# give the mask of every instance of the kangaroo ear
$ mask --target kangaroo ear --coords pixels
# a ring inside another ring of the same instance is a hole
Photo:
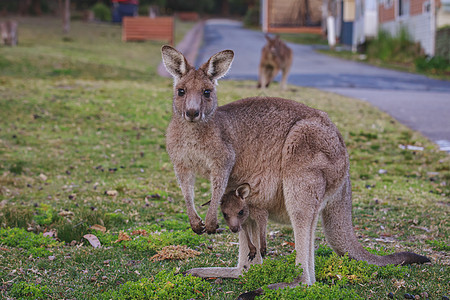
[[[269,42],[273,41],[272,40],[267,32],[265,35],[266,40]]]
[[[191,67],[183,55],[183,54],[178,51],[172,47],[167,45],[164,45],[161,50],[163,62],[168,72],[173,76],[176,81],[186,74]]]
[[[201,68],[212,81],[215,81],[226,75],[231,66],[234,56],[234,52],[231,50],[224,50],[212,56]]]
[[[251,189],[249,184],[245,183],[241,185],[236,189],[236,196],[237,196],[243,199],[247,198],[250,193]]]

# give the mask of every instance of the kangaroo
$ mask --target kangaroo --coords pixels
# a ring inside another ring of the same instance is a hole
[[[268,87],[280,70],[282,71],[281,90],[286,88],[286,83],[289,71],[291,67],[293,58],[292,51],[277,35],[273,38],[266,34],[265,37],[267,40],[267,44],[263,47],[261,57],[259,68],[259,75],[258,88],[264,88]]]
[[[9,20],[4,22],[0,23],[1,41],[3,44],[11,46],[16,46],[17,44],[17,34],[18,22]]]
[[[250,185],[244,183],[235,190],[229,192],[224,195],[221,201],[221,210],[227,224],[231,231],[235,233],[242,230],[246,237],[249,250],[248,257],[250,261],[254,259],[257,253],[257,249],[252,242],[251,238],[251,223],[259,229],[260,253],[262,257],[265,257],[267,247],[266,244],[266,232],[268,213],[266,210],[256,207],[247,205],[246,200],[251,191]]]
[[[348,253],[349,257],[380,266],[391,264],[405,264],[429,262],[429,258],[410,252],[404,252],[383,256],[377,256],[366,251],[358,241],[352,225],[352,200],[349,170],[349,157],[341,134],[325,112],[307,106],[298,102],[281,98],[261,97],[246,98],[218,107],[216,81],[227,73],[232,64],[234,53],[228,49],[215,54],[197,70],[190,65],[181,52],[169,46],[162,46],[162,57],[165,66],[174,79],[172,108],[173,112],[166,134],[166,148],[174,167],[175,173],[183,194],[191,227],[195,233],[215,233],[217,228],[217,213],[220,201],[224,194],[237,189],[242,182],[248,183],[252,188],[251,194],[246,198],[247,205],[267,211],[270,220],[292,225],[295,238],[296,264],[302,264],[303,274],[291,283],[277,283],[268,287],[275,289],[287,286],[295,286],[301,283],[310,285],[315,282],[314,263],[314,241],[317,222],[321,216],[326,240],[339,256]],[[209,267],[191,269],[186,272],[199,277],[218,277],[237,278],[252,264],[262,264],[261,251],[257,251],[254,259],[249,262],[248,255],[250,251],[246,234],[241,230],[239,234],[239,254],[237,267]],[[194,203],[194,186],[196,175],[209,178],[211,185],[211,199],[204,223],[197,213]],[[257,250],[262,247],[257,224],[249,223],[249,231]]]

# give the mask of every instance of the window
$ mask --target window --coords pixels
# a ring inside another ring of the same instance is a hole
[[[398,14],[400,17],[403,16],[409,16],[410,4],[409,0],[399,0]]]

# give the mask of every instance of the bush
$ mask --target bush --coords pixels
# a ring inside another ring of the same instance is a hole
[[[415,61],[415,66],[417,71],[420,72],[430,72],[435,73],[444,72],[450,68],[450,61],[441,56],[427,57],[422,56],[422,57],[417,58]]]
[[[384,62],[411,63],[417,58],[423,55],[423,51],[419,43],[413,42],[406,28],[402,27],[394,38],[388,31],[380,30],[376,39],[368,43],[367,54],[371,59],[378,59]]]
[[[57,247],[63,244],[49,237],[45,237],[42,233],[36,234],[29,232],[22,228],[0,228],[0,239],[2,244],[12,247],[22,248],[27,250],[27,254],[30,255],[41,257],[50,255],[51,253],[47,248]]]
[[[350,289],[343,289],[339,286],[330,286],[320,283],[316,283],[311,286],[306,286],[302,285],[294,288],[288,288],[276,290],[270,290],[266,288],[264,294],[260,299],[282,300],[299,299],[306,299],[329,300],[333,300],[337,299],[344,300],[365,299],[358,295],[354,290]]]
[[[293,254],[279,258],[281,259],[265,259],[261,265],[252,265],[244,275],[240,277],[244,285],[244,290],[254,290],[262,286],[282,282],[292,282],[296,278],[302,274],[302,270],[301,265],[295,265],[295,251]]]
[[[29,284],[25,282],[19,282],[15,284],[14,284],[11,289],[8,295],[17,299],[48,299],[52,291],[46,285],[42,286],[37,285]]]
[[[105,21],[108,22],[112,20],[111,12],[109,7],[106,5],[102,3],[98,2],[93,6],[92,10],[96,19],[101,21]]]
[[[128,281],[117,291],[106,292],[97,299],[175,299],[197,299],[200,297],[204,297],[211,289],[211,284],[201,278],[190,275],[184,276],[181,274],[175,274],[174,271],[171,272],[163,270],[151,278],[143,278],[136,282]]]

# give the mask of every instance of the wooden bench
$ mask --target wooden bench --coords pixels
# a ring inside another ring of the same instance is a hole
[[[174,17],[158,17],[154,18],[144,17],[124,17],[122,21],[122,41],[133,41],[156,40],[168,41],[172,46],[174,43]]]

